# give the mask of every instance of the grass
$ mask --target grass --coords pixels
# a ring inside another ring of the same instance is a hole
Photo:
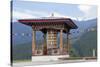
[[[80,60],[85,59],[86,60],[97,59],[96,57],[72,57],[68,58],[64,57],[63,58],[59,58],[59,60]]]
[[[61,58],[58,59],[62,60],[78,60],[83,58],[81,57],[72,57],[68,58],[65,57]]]

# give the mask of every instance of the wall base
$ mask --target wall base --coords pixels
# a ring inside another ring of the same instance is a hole
[[[51,56],[47,55],[49,56],[32,56],[32,61],[55,61],[59,59],[57,58],[69,57],[71,56],[67,55],[63,55]]]

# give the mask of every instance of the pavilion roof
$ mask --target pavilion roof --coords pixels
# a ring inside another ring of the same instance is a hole
[[[54,24],[63,24],[68,26],[73,29],[74,29],[78,28],[76,24],[69,18],[57,17],[44,17],[42,18],[27,19],[19,19],[18,21],[21,23],[28,25],[37,24],[42,24],[40,23],[45,24],[51,24],[49,23]]]

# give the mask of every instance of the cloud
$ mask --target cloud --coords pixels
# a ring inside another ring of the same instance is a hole
[[[14,10],[12,13],[14,14],[12,14],[13,16],[13,21],[17,21],[19,19],[27,19],[30,18],[28,19],[34,18],[45,17],[49,15],[49,13],[44,11],[45,12],[41,11],[35,11],[29,10],[17,11]]]
[[[29,10],[24,10],[24,12],[32,15],[40,17],[46,16],[50,13],[46,11],[41,11]]]
[[[50,17],[52,14],[53,13],[54,15],[54,17],[67,17],[67,16],[57,12],[53,12],[49,15]]]
[[[90,5],[78,5],[79,10],[84,14],[81,18],[89,19],[92,18],[96,18],[97,16],[97,11],[96,6]]]
[[[57,12],[53,12],[55,18],[56,17],[61,17],[70,18],[74,20],[77,20],[77,18],[71,16],[65,15],[61,13]],[[50,16],[50,15],[49,14],[49,16]]]
[[[15,18],[19,18],[17,19],[21,18],[23,19],[26,18],[32,18],[37,17],[30,14],[24,12],[14,11],[13,12],[13,17]]]
[[[31,18],[35,18],[37,17],[28,13],[17,11],[13,11],[13,15],[12,13],[13,17],[13,22],[19,20],[17,19],[22,19]]]
[[[70,18],[76,20],[76,18],[69,16],[63,14],[58,12],[54,12],[42,11],[36,11],[28,10],[24,10],[22,11],[13,11],[13,22],[17,21],[19,19],[24,19],[33,18],[46,17],[51,17],[52,13],[54,14],[54,17],[61,17]]]
[[[84,13],[87,13],[91,10],[92,6],[88,5],[79,5],[78,7],[80,10],[81,11]]]

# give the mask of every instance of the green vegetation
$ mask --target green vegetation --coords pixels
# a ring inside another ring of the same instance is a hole
[[[16,61],[22,61],[31,60],[32,53],[31,49],[32,51],[31,47],[31,43],[27,43],[23,44],[13,45],[13,55],[12,53],[13,57],[13,60]]]
[[[74,48],[74,53],[76,53],[76,51],[78,55],[82,57],[92,57],[93,55],[93,49],[95,49],[96,55],[97,57],[97,31],[96,30],[94,31],[90,31],[83,34],[79,39],[80,40],[78,40],[74,43],[72,47]]]
[[[64,58],[59,58],[59,60],[75,60],[84,59],[81,57],[72,57],[68,58],[64,57],[66,58],[62,57]]]
[[[92,53],[93,55],[92,50],[95,49],[96,51],[96,56],[97,54],[97,31],[96,30],[94,31],[85,32],[73,45],[72,43],[72,50],[71,48],[70,53],[71,57],[75,57],[73,58],[78,59],[78,58],[81,59],[78,57],[92,57]],[[31,60],[32,53],[31,49],[32,50],[31,42],[22,44],[13,45],[13,58],[14,62],[29,61]],[[40,41],[38,41],[38,45],[37,46],[39,50],[42,46],[40,46]]]
[[[79,55],[78,50],[77,52],[73,46],[70,50],[70,56],[73,57],[79,57]]]

